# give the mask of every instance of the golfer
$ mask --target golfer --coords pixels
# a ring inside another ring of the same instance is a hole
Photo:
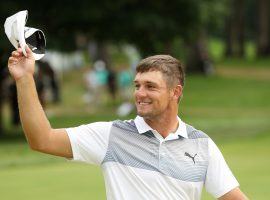
[[[242,200],[247,199],[239,188],[239,184],[227,165],[221,153],[213,141],[206,134],[183,122],[178,115],[179,102],[183,93],[184,83],[184,73],[180,61],[168,55],[160,55],[152,56],[142,60],[138,65],[136,69],[134,98],[138,116],[134,119],[125,121],[98,122],[65,129],[53,129],[48,121],[39,101],[33,76],[35,68],[35,59],[30,49],[26,47],[27,57],[23,56],[22,48],[12,52],[8,62],[9,71],[16,82],[20,115],[22,126],[30,147],[34,150],[100,166],[103,172],[106,188],[107,199],[114,200],[139,200],[143,199],[152,200],[196,200],[201,198],[201,192],[203,187],[216,198],[223,200]]]

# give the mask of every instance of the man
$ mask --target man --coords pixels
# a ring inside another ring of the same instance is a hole
[[[21,48],[13,52],[8,62],[9,70],[16,82],[21,121],[26,137],[31,148],[37,151],[94,164],[100,165],[103,171],[108,199],[165,199],[200,199],[203,184],[214,197],[223,200],[240,200],[247,199],[240,189],[237,181],[232,174],[216,145],[206,134],[181,121],[178,115],[178,104],[183,92],[184,80],[184,73],[178,60],[166,55],[153,56],[145,59],[137,66],[137,71],[134,82],[135,86],[134,96],[138,115],[135,120],[126,121],[98,122],[67,129],[53,129],[50,125],[39,102],[33,77],[35,60],[31,51],[27,46],[27,57],[23,56]]]

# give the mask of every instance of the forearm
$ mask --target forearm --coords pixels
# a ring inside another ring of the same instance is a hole
[[[32,75],[28,75],[16,81],[17,90],[18,96],[18,100],[19,110],[22,126],[26,137],[31,148],[37,150],[43,149],[48,141],[50,136],[51,128],[50,124],[39,101],[34,79]]]
[[[241,191],[239,187],[237,187],[235,188],[229,192],[217,199],[220,200],[248,200],[248,199],[245,194]]]

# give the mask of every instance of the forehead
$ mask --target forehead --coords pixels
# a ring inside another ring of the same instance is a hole
[[[166,84],[163,75],[160,71],[147,71],[149,72],[137,73],[134,79],[134,82],[143,83],[155,83],[160,85],[161,84]]]

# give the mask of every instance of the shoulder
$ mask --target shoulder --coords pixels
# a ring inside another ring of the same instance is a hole
[[[76,127],[68,128],[65,130],[69,133],[85,134],[100,133],[109,132],[112,126],[113,122],[92,122],[94,123],[84,124]]]
[[[80,127],[81,127],[87,130],[110,130],[112,126],[113,122],[112,121],[104,122],[106,121],[102,121],[98,122],[95,122],[79,126]]]
[[[186,127],[188,138],[191,139],[207,138],[209,138],[209,136],[205,133],[203,131],[199,130],[188,124],[186,124]]]
[[[101,122],[96,122],[90,123],[84,126],[95,128],[111,128],[111,127],[113,123],[113,121],[99,121]]]
[[[112,127],[113,127],[124,130],[124,131],[133,132],[137,132],[137,130],[134,120],[123,120],[125,121],[119,120],[115,120],[114,122],[113,120]]]

